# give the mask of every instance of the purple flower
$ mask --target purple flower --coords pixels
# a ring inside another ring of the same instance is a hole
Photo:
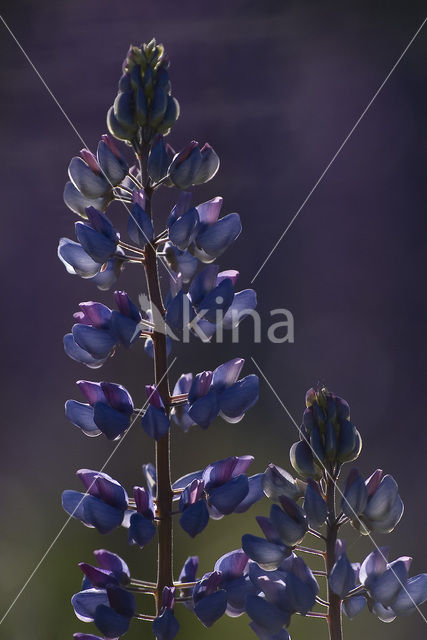
[[[133,595],[122,587],[114,584],[110,584],[103,589],[93,588],[83,590],[74,595],[71,600],[76,616],[84,622],[94,622],[98,629],[108,638],[116,638],[125,633],[129,629],[130,621],[136,612],[136,603]]]
[[[242,456],[238,457],[232,457],[212,463],[202,471],[196,472],[175,481],[173,489],[184,488],[179,501],[179,508],[181,512],[180,523],[182,527],[190,536],[194,537],[204,529],[210,518],[218,519],[233,512],[243,512],[262,497],[261,474],[247,478],[245,472],[253,460],[253,456]]]
[[[145,432],[151,437],[158,441],[168,433],[170,426],[170,422],[160,395],[155,385],[147,385],[146,389],[149,405],[142,417],[142,426]]]
[[[83,584],[83,589],[96,588],[104,588],[110,585],[127,585],[130,580],[130,572],[128,567],[124,560],[118,555],[103,549],[93,551],[99,567],[92,566],[86,563],[79,563],[80,568],[84,574],[85,578]]]
[[[144,487],[133,487],[134,497],[136,505],[136,512],[131,515],[128,533],[128,539],[131,544],[135,544],[142,548],[152,540],[156,532],[156,528],[154,522],[154,511],[155,511],[153,499],[150,493]]]
[[[64,491],[62,495],[62,504],[65,511],[71,516],[79,520],[89,527],[94,527],[101,533],[108,533],[122,524],[125,512],[128,506],[128,498],[125,490],[119,483],[108,475],[104,473],[86,469],[81,469],[76,473],[86,487],[86,493],[70,490]]]
[[[186,431],[194,423],[206,429],[219,414],[228,422],[235,423],[241,420],[246,412],[255,404],[258,398],[259,381],[257,376],[253,374],[239,380],[238,379],[244,363],[244,359],[236,358],[219,366],[213,372],[207,371],[197,374],[193,379],[192,374],[183,374],[179,380],[174,390],[176,394],[188,393],[188,402],[178,409],[173,409],[172,414],[174,421]]]
[[[91,206],[86,209],[88,221],[86,222],[79,221],[75,223],[75,229],[77,238],[85,252],[97,263],[103,264],[114,255],[119,241],[119,237],[117,232],[105,214]]]
[[[103,304],[91,301],[79,303],[80,311],[73,315],[77,322],[73,325],[71,334],[67,334],[64,338],[64,348],[69,357],[92,368],[99,368],[112,355],[117,344],[121,344],[127,348],[138,339],[141,331],[139,325],[141,318],[140,313],[125,291],[116,291],[114,295],[119,311],[113,311]]]
[[[222,579],[222,574],[218,571],[214,571],[205,574],[198,582],[193,591],[194,612],[204,626],[209,627],[213,625],[225,612],[227,607],[227,592],[220,587]]]
[[[178,633],[180,625],[174,615],[174,601],[175,587],[165,587],[162,594],[162,607],[160,613],[153,622],[152,627],[157,640],[173,640]]]
[[[105,382],[98,383],[80,380],[77,384],[88,402],[83,403],[72,400],[68,400],[65,405],[66,416],[73,424],[77,426],[88,436],[96,436],[104,433],[108,439],[114,440],[122,434],[130,425],[130,418],[134,409],[133,401],[126,389],[122,385]]]

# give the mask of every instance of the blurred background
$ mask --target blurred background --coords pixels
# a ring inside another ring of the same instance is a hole
[[[224,212],[239,211],[245,229],[237,243],[221,258],[221,267],[240,270],[240,288],[245,288],[426,15],[424,2],[341,2],[218,0],[214,3],[83,0],[65,1],[2,0],[0,12],[91,149],[106,130],[105,115],[114,98],[121,65],[129,44],[158,38],[170,53],[173,90],[181,105],[181,115],[169,141],[177,149],[193,138],[211,143],[222,159],[221,170],[214,180],[196,191],[196,202],[223,194]],[[427,85],[427,27],[421,33],[330,170],[254,283],[265,328],[271,323],[270,308],[286,307],[295,318],[295,342],[272,346],[266,339],[254,346],[250,320],[242,326],[240,344],[198,345],[176,349],[177,361],[170,375],[173,383],[182,372],[205,370],[238,355],[246,358],[245,374],[253,372],[252,355],[298,423],[304,407],[304,392],[319,380],[350,402],[353,419],[365,438],[359,468],[366,476],[378,467],[396,476],[406,512],[394,535],[376,537],[378,545],[390,544],[390,556],[414,555],[413,574],[427,570],[425,499],[425,463],[427,436],[425,421],[425,288]],[[5,28],[0,24],[2,251],[3,296],[2,331],[2,396],[0,560],[0,603],[2,616],[66,520],[59,498],[63,488],[80,489],[74,470],[83,467],[99,469],[113,448],[104,438],[88,439],[64,419],[63,403],[68,398],[80,399],[74,384],[80,378],[120,382],[128,388],[138,405],[144,397],[144,385],[152,381],[151,363],[140,344],[129,353],[122,350],[98,372],[86,369],[64,356],[61,337],[69,330],[78,302],[93,299],[111,304],[112,293],[99,293],[92,284],[67,274],[55,255],[59,236],[73,237],[73,216],[61,200],[69,160],[83,146]],[[91,627],[76,620],[68,599],[81,585],[77,561],[91,561],[93,549],[104,547],[123,554],[136,577],[154,577],[154,545],[142,551],[128,546],[124,529],[104,537],[74,521],[68,525],[2,625],[0,636],[8,640],[63,640]],[[173,477],[228,455],[254,453],[253,473],[264,470],[270,460],[289,469],[288,448],[297,438],[297,430],[266,384],[262,382],[259,404],[236,426],[219,420],[206,432],[196,429],[185,435],[173,429]],[[189,554],[200,554],[202,571],[210,570],[218,556],[239,546],[242,532],[256,532],[255,515],[268,513],[264,500],[244,515],[213,522],[194,542],[176,530],[175,572]],[[129,488],[141,481],[141,464],[153,458],[153,445],[136,424],[105,470]],[[419,613],[386,626],[365,610],[352,624],[345,619],[345,640],[367,637],[424,639],[426,625]],[[238,620],[224,619],[205,632],[185,609],[179,612],[183,638],[253,638],[245,616]],[[293,618],[290,630],[293,640],[327,637],[323,622]],[[128,267],[118,285],[136,297],[144,288],[142,270]],[[359,561],[371,550],[369,542],[350,532],[349,559]],[[163,222],[176,194],[167,190],[158,198],[157,216]],[[135,622],[127,638],[152,638],[149,625]],[[119,205],[108,210],[119,228],[126,217]]]

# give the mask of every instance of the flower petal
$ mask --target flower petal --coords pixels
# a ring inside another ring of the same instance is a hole
[[[94,413],[93,409],[90,405],[78,402],[74,400],[68,400],[65,404],[65,414],[68,420],[78,427],[88,436],[92,437],[100,435],[101,431],[94,422]]]

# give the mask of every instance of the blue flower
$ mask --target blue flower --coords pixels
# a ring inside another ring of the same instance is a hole
[[[367,497],[366,505],[359,515],[359,519],[353,518],[352,525],[365,535],[371,531],[383,533],[390,533],[396,526],[402,517],[404,509],[403,503],[398,493],[398,486],[394,478],[390,475],[383,475],[382,470],[378,469],[365,481]]]
[[[281,506],[273,504],[270,511],[270,521],[278,534],[282,542],[285,546],[292,547],[300,543],[308,529],[307,517],[303,510],[292,500],[286,496],[281,496],[279,499]]]
[[[75,157],[71,160],[68,171],[71,181],[66,184],[64,191],[64,202],[74,212],[86,219],[86,208],[91,205],[103,211],[113,198],[112,188],[122,182],[128,173],[128,167],[126,161],[118,150],[110,136],[104,134],[98,145],[96,156],[86,149],[81,150],[81,157]]]
[[[70,490],[64,491],[62,495],[62,504],[65,511],[73,517],[83,522],[86,526],[96,528],[99,532],[104,534],[110,532],[122,524],[124,516],[128,506],[128,498],[125,490],[119,483],[108,475],[104,473],[86,469],[81,469],[76,473],[86,487],[86,493]]]
[[[77,238],[85,252],[97,263],[103,264],[115,254],[119,240],[118,234],[109,220],[106,215],[89,205],[86,211],[88,222],[79,221],[75,223],[75,230]]]
[[[317,528],[323,525],[326,520],[328,513],[327,505],[322,495],[321,489],[318,483],[313,480],[314,479],[309,478],[307,484],[303,505],[303,509],[307,517],[307,521],[312,528]]]
[[[93,551],[99,566],[99,568],[86,563],[79,563],[79,566],[85,576],[82,587],[85,590],[91,588],[105,588],[110,585],[127,585],[130,581],[130,572],[128,567],[124,560],[118,555],[103,549]]]
[[[220,588],[225,590],[227,595],[227,605],[225,613],[229,616],[233,617],[240,616],[245,610],[245,606],[246,598],[250,595],[255,595],[258,591],[250,579],[249,574],[249,558],[242,549],[238,549],[225,554],[218,559],[214,567],[214,571],[219,572],[221,576]]]
[[[64,338],[64,348],[69,357],[92,368],[99,368],[114,352],[115,347],[119,343],[128,348],[141,334],[140,323],[142,316],[125,291],[116,291],[114,295],[119,311],[113,311],[103,304],[90,301],[79,304],[80,311],[73,315],[77,323],[73,325],[71,334],[67,334]]]
[[[198,582],[193,591],[194,612],[204,626],[209,627],[213,625],[225,612],[227,607],[227,593],[224,589],[220,588],[222,577],[221,572],[217,571],[213,571],[205,574]]]
[[[330,587],[335,594],[339,595],[342,599],[346,597],[351,590],[355,588],[358,573],[354,566],[350,562],[345,551],[345,543],[341,540],[337,540],[335,556],[336,560],[333,566],[328,579]]]
[[[144,487],[134,487],[133,491],[136,508],[136,512],[131,514],[129,524],[128,537],[130,544],[135,544],[142,548],[152,540],[156,532],[156,528],[154,522],[154,513],[155,511],[153,499],[150,493]]]
[[[142,418],[142,427],[148,435],[158,441],[168,433],[170,426],[170,421],[162,400],[160,395],[155,385],[146,385],[146,390],[149,404]]]
[[[213,178],[219,167],[219,158],[212,148],[206,143],[200,150],[199,143],[195,141],[191,141],[178,153],[174,157],[168,169],[168,176],[174,185],[181,189],[185,189],[195,184],[202,184]]]
[[[176,385],[176,390],[179,394],[188,392],[188,403],[172,411],[173,420],[186,431],[194,423],[206,429],[219,414],[228,422],[233,423],[239,422],[247,411],[255,404],[258,398],[259,382],[258,378],[254,373],[239,380],[239,376],[244,364],[244,359],[236,358],[217,367],[213,372],[209,371],[201,372],[193,378],[191,374],[183,374]]]
[[[76,616],[84,622],[94,622],[98,629],[108,638],[117,638],[125,633],[129,628],[130,622],[136,611],[136,603],[133,595],[122,587],[114,584],[110,584],[103,589],[91,588],[80,591],[72,597],[72,603]]]
[[[77,384],[88,402],[83,403],[72,400],[68,400],[65,405],[66,416],[73,424],[77,426],[88,436],[96,436],[104,433],[108,438],[113,440],[120,436],[130,426],[130,419],[134,409],[133,401],[125,388],[118,384],[103,382],[98,383],[80,380]]]
[[[127,232],[130,238],[134,243],[142,248],[144,248],[147,243],[151,242],[154,234],[154,228],[150,217],[139,203],[137,200],[133,206],[129,218],[127,228]],[[136,197],[141,197],[139,191]]]
[[[253,460],[253,456],[229,457],[208,465],[205,470],[189,474],[178,480],[173,485],[174,489],[184,488],[180,496],[179,507],[181,512],[180,523],[182,527],[190,536],[196,537],[206,526],[210,518],[218,519],[233,512],[243,512],[262,497],[261,473],[249,478],[244,474]]]
[[[162,607],[160,613],[153,622],[152,627],[157,640],[173,640],[178,633],[180,625],[174,615],[173,608],[174,610],[174,601],[175,587],[164,587],[162,598]]]

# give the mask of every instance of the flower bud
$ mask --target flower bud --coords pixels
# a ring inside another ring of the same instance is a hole
[[[285,496],[280,496],[281,509],[278,505],[273,504],[270,511],[270,519],[281,539],[286,546],[294,546],[300,543],[308,529],[308,525],[306,516],[302,509],[292,500]]]
[[[191,186],[194,182],[201,166],[202,159],[198,143],[196,141],[192,141],[177,154],[176,154],[169,167],[169,177],[175,185],[181,189],[185,189]]]

